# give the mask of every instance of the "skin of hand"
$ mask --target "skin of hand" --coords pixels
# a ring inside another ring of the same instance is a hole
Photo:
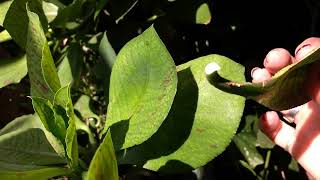
[[[305,85],[306,91],[300,93],[308,93],[312,99],[311,101],[299,107],[299,112],[293,117],[293,121],[296,125],[295,128],[290,126],[284,122],[282,122],[276,112],[273,111],[267,112],[260,117],[259,125],[261,130],[273,141],[292,155],[306,171],[309,178],[312,179],[320,179],[320,61],[315,65],[309,67],[308,74],[308,79]],[[258,82],[267,81],[278,71],[288,65],[300,61],[313,50],[320,47],[320,38],[312,37],[302,42],[295,50],[295,56],[292,56],[287,50],[280,48],[273,49],[269,52],[264,60],[264,68],[253,68],[251,72],[252,82]],[[291,110],[283,111],[284,114]]]

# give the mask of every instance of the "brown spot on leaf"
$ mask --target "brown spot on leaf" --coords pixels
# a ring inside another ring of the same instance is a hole
[[[215,144],[211,144],[209,147],[215,149],[219,147]]]
[[[196,128],[196,131],[200,133],[202,133],[206,130],[203,128]]]

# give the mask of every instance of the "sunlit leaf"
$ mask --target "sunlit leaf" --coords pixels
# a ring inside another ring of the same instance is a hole
[[[52,22],[56,17],[58,15],[58,11],[59,7],[54,4],[49,2],[43,1],[43,8],[45,16],[47,17],[48,23]]]
[[[221,91],[210,84],[207,80],[203,70],[206,65],[211,62],[215,62],[223,67],[222,72],[226,77],[240,82],[244,81],[244,68],[240,65],[223,56],[215,55],[209,55],[194,60],[182,65],[178,66],[178,89],[172,106],[168,116],[156,133],[152,137],[142,144],[128,149],[121,155],[118,156],[121,163],[128,163],[137,164],[147,169],[164,172],[169,172],[173,173],[188,171],[203,166],[225,150],[236,132],[243,113],[244,105],[244,98],[240,96],[234,95]]]
[[[12,38],[9,33],[5,30],[1,32],[0,33],[0,43],[8,41],[12,39]]]
[[[7,12],[10,6],[13,1],[11,0],[6,1],[0,2],[0,26],[3,26],[3,23],[5,19]]]
[[[17,42],[21,47],[26,48],[27,41],[28,27],[29,26],[28,19],[29,19],[27,14],[26,5],[28,4],[29,9],[33,12],[34,12],[38,15],[40,20],[38,26],[37,24],[37,28],[41,27],[41,31],[46,31],[47,29],[47,21],[42,8],[42,0],[17,0],[13,1],[8,11],[7,12],[3,25],[4,27],[9,33],[15,42]]]
[[[116,161],[115,153],[110,132],[108,131],[103,141],[100,145],[95,154],[90,164],[88,172],[86,176],[86,180],[106,180],[104,179],[113,180],[117,180],[119,179],[118,174],[117,159]]]
[[[239,82],[231,82],[226,78],[219,74],[219,68],[214,71],[207,71],[207,77],[210,83],[216,87],[224,91],[231,93],[240,95],[245,97],[248,99],[252,99],[265,106],[273,110],[284,110],[292,108],[303,104],[311,100],[311,97],[306,93],[300,93],[305,91],[305,84],[307,80],[308,82],[307,76],[308,68],[313,65],[320,60],[320,48],[311,53],[302,60],[296,63],[290,65],[282,69],[273,76],[271,80],[259,83],[253,83],[247,82],[243,83]]]
[[[0,62],[0,88],[4,87],[10,84],[17,83],[19,83],[22,78],[26,76],[27,72],[27,65],[26,56],[25,55],[11,59],[1,59]]]
[[[198,8],[196,12],[196,23],[199,24],[209,24],[211,20],[211,13],[209,7],[207,3],[202,3],[204,4],[201,4]]]
[[[147,139],[156,132],[167,115],[170,109],[176,91],[177,81],[175,65],[169,53],[152,26],[143,33],[126,44],[119,53],[112,70],[110,84],[108,113],[105,130],[111,128],[111,133],[116,150],[133,146],[141,143]]]

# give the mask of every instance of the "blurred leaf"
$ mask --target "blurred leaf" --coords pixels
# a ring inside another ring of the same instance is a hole
[[[37,117],[33,115],[25,115],[15,119],[2,129],[0,131],[0,178],[4,179],[8,178],[13,179],[21,179],[21,175],[27,179],[37,178],[41,177],[45,178],[49,178],[60,175],[65,175],[70,173],[70,170],[63,168],[58,168],[67,163],[66,159],[64,159],[64,152],[63,147],[53,136],[50,132],[46,131]]]
[[[125,150],[123,155],[119,155],[119,163],[125,163],[136,164],[147,169],[164,172],[178,173],[187,171],[197,168],[206,164],[225,150],[237,130],[243,111],[245,102],[243,97],[234,95],[219,90],[207,82],[204,72],[205,65],[211,62],[215,62],[224,67],[222,73],[229,78],[240,82],[245,80],[244,75],[244,67],[223,56],[215,55],[210,55],[195,59],[177,67],[178,75],[178,86],[177,93],[170,111],[166,119],[156,133],[144,143]],[[154,50],[150,48],[149,51]]]
[[[84,18],[80,18],[83,16],[84,4],[90,1],[84,0],[74,0],[72,3],[64,8],[59,8],[58,13],[58,14],[54,20],[50,23],[52,26],[61,28],[74,29],[78,27],[83,22]],[[89,4],[85,5],[88,6],[88,5]]]
[[[3,26],[4,21],[8,10],[10,6],[13,1],[11,0],[6,1],[0,2],[0,26]]]
[[[83,119],[94,118],[98,120],[100,119],[98,115],[97,115],[91,110],[90,103],[90,97],[86,95],[82,95],[77,101],[74,106],[74,107],[81,115],[81,116]]]
[[[254,134],[249,132],[241,132],[234,137],[233,140],[240,151],[245,158],[246,160],[252,168],[254,168],[258,165],[260,165],[264,163],[263,157],[260,154],[257,150],[255,146],[256,138]]]
[[[109,0],[98,0],[98,2],[96,6],[96,9],[94,15],[94,21],[96,21],[96,19],[100,13],[103,9],[105,5],[106,5]]]
[[[248,170],[255,176],[256,176],[257,179],[260,179],[257,175],[253,168],[245,161],[241,160],[239,160],[239,162],[242,166]]]
[[[104,61],[110,70],[111,70],[112,67],[116,59],[116,54],[109,41],[107,37],[106,33],[104,33],[99,46],[99,53],[102,57]]]
[[[44,13],[47,18],[48,23],[52,22],[56,17],[58,15],[58,11],[59,7],[54,4],[49,2],[43,1],[43,7]]]
[[[9,33],[5,30],[4,29],[1,33],[0,31],[0,43],[5,42],[11,40],[12,40],[12,38]]]
[[[72,43],[68,48],[66,55],[59,66],[58,67],[58,75],[62,86],[65,86],[71,83],[73,88],[77,88],[79,85],[81,72],[83,64],[84,54],[82,50],[80,45],[75,43]]]
[[[16,0],[14,1],[13,1],[8,11],[7,12],[6,17],[3,24],[5,29],[7,30],[15,42],[17,42],[22,48],[26,48],[27,41],[28,27],[28,17],[26,9],[26,5],[28,2],[28,6],[31,11],[37,13],[35,14],[39,15],[40,21],[36,28],[41,28],[41,31],[46,31],[47,29],[47,21],[43,11],[42,4],[42,0]]]
[[[52,102],[55,92],[57,92],[60,87],[60,83],[54,62],[49,49],[46,38],[43,31],[37,15],[35,13],[28,11],[29,21],[28,35],[27,36],[28,38],[26,50],[27,54],[28,76],[29,76],[31,85],[31,95],[35,97],[41,97],[49,100]]]
[[[111,127],[111,132],[116,151],[117,150],[133,146],[141,143],[147,139],[156,132],[167,115],[172,104],[176,90],[177,80],[176,73],[176,69],[172,58],[153,27],[153,25],[143,33],[126,44],[119,53],[111,74],[108,113],[105,127],[105,131]]]
[[[299,172],[299,166],[297,161],[293,158],[292,157],[290,164],[288,165],[288,169],[294,171],[295,172]]]
[[[27,65],[26,56],[25,55],[11,59],[1,59],[0,62],[0,88],[4,87],[10,84],[17,83],[19,83],[21,79],[25,77],[27,73]]]
[[[296,63],[290,65],[282,69],[273,76],[271,80],[265,82],[257,83],[253,83],[247,82],[243,83],[235,82],[230,82],[219,75],[219,71],[216,71],[207,76],[209,81],[215,86],[220,89],[227,92],[240,95],[245,97],[249,99],[252,99],[265,106],[273,110],[277,110],[277,111],[289,109],[303,104],[311,100],[311,97],[306,93],[300,93],[305,91],[305,82],[308,81],[307,76],[308,68],[313,65],[320,60],[320,48],[311,53],[302,60]]]
[[[207,3],[202,3],[204,4],[201,4],[198,8],[196,12],[196,23],[199,24],[209,24],[211,20],[211,13],[209,7]]]
[[[272,149],[275,145],[276,144],[272,142],[274,141],[272,141],[260,130],[259,130],[256,135],[257,137],[257,141],[256,146],[261,148],[268,149]]]
[[[90,164],[90,166],[87,174],[86,177],[87,180],[106,180],[104,179],[113,180],[119,180],[118,173],[117,161],[116,159],[111,136],[110,131],[108,131],[103,141],[100,145],[95,154]]]

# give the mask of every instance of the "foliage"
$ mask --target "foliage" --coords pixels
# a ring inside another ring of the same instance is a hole
[[[61,178],[106,179],[118,179],[133,176],[159,176],[182,173],[197,172],[226,156],[230,151],[235,151],[239,154],[234,163],[242,171],[257,179],[266,179],[273,173],[278,172],[276,164],[272,164],[271,154],[275,153],[274,144],[258,130],[256,111],[247,116],[245,110],[245,97],[226,92],[210,84],[204,72],[206,65],[214,62],[220,66],[219,77],[238,83],[245,83],[245,70],[243,66],[223,54],[215,53],[199,57],[177,58],[177,54],[172,52],[173,33],[173,25],[190,24],[201,27],[207,27],[213,21],[212,1],[208,0],[193,1],[189,0],[166,1],[136,0],[119,1],[111,0],[6,0],[0,2],[0,44],[5,46],[8,53],[0,62],[0,86],[1,90],[19,85],[31,90],[25,96],[29,97],[31,103],[27,104],[34,110],[13,120],[0,130],[0,179],[57,179]],[[294,70],[303,68],[303,64],[293,67],[274,80],[280,83],[296,76]],[[289,167],[290,171],[299,172],[297,165],[293,160]],[[131,20],[130,16],[135,13],[139,14],[139,20]],[[199,42],[195,40],[195,51],[199,53]],[[126,33],[127,29],[134,29],[135,33]],[[292,83],[293,90],[297,88],[296,81]],[[145,9],[144,13],[140,15],[138,9]],[[278,88],[270,86],[271,91]],[[182,39],[186,40],[186,36],[182,35]],[[250,91],[248,95],[256,95]],[[180,47],[175,47],[178,53]],[[248,87],[255,86],[249,83]],[[290,106],[296,104],[289,102]],[[304,76],[299,76],[303,81]]]

